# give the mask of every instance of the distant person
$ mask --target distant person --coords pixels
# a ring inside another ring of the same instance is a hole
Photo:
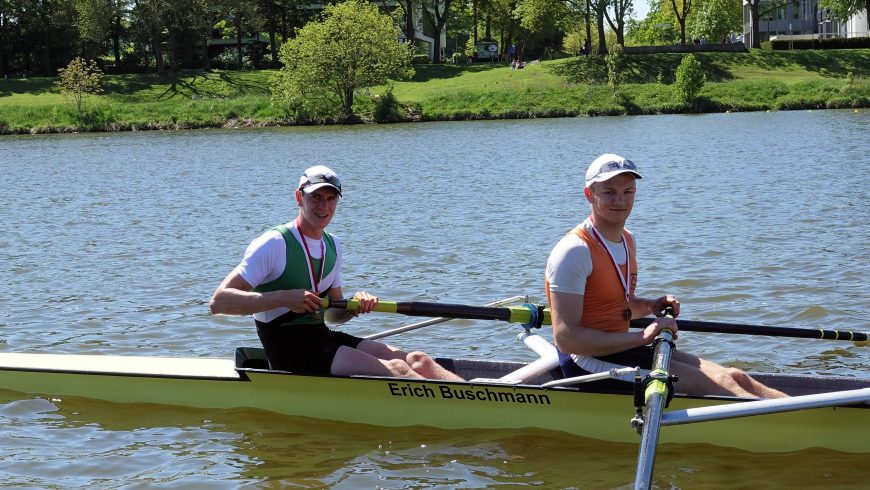
[[[305,170],[294,193],[298,214],[294,220],[263,233],[249,245],[239,265],[230,272],[217,288],[209,302],[212,314],[253,315],[258,335],[263,345],[271,369],[314,374],[330,374],[339,376],[362,375],[461,380],[458,376],[442,367],[422,351],[407,353],[386,344],[357,337],[328,328],[324,322],[343,323],[357,315],[371,312],[378,303],[378,298],[366,292],[358,292],[352,297],[360,302],[357,312],[329,308],[321,315],[322,298],[343,299],[341,279],[342,247],[337,237],[325,231],[334,216],[342,191],[342,184],[335,172],[321,164]]]
[[[517,44],[513,43],[509,46],[508,51],[508,59],[509,63],[513,63],[516,57],[516,45]]]
[[[545,287],[550,306],[554,340],[558,349],[561,368],[566,378],[607,371],[612,368],[639,366],[648,370],[652,366],[653,349],[650,345],[665,327],[678,334],[678,322],[671,318],[656,318],[642,331],[629,331],[630,319],[659,314],[670,305],[677,316],[681,305],[675,296],[667,295],[654,299],[635,297],[637,269],[634,237],[624,226],[633,208],[636,190],[636,181],[642,178],[633,162],[614,154],[604,154],[595,159],[586,171],[584,194],[591,207],[591,215],[561,239],[552,250],[546,264]],[[686,393],[770,398],[787,396],[758,382],[739,369],[725,367],[680,350],[674,352],[669,371],[678,376],[680,391]],[[629,379],[606,381],[610,385],[629,387],[634,374]]]
[[[584,56],[589,56],[591,53],[591,43],[589,39],[588,38],[584,40],[583,52]]]
[[[734,44],[736,41],[736,36],[734,30],[730,31],[730,35],[729,40],[730,38],[730,43]]]

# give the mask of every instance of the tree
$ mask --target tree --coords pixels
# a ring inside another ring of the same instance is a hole
[[[75,102],[77,113],[81,114],[81,106],[84,96],[90,94],[96,95],[102,92],[101,81],[103,74],[94,60],[87,61],[79,57],[77,57],[71,61],[67,67],[58,69],[59,77],[56,83],[60,88],[62,93],[66,96],[70,98]]]
[[[630,15],[633,11],[633,4],[632,0],[610,0],[607,5],[604,11],[605,17],[612,30],[616,33],[617,40],[617,44],[624,47],[625,41],[624,37],[625,21],[626,17]],[[613,15],[610,14],[610,8],[613,12]]]
[[[651,0],[647,17],[640,21],[630,20],[627,25],[627,36],[633,44],[644,45],[670,45],[679,43],[679,34],[678,23],[668,0]]]
[[[841,20],[846,20],[860,12],[864,11],[867,24],[867,30],[870,31],[870,0],[819,0],[819,6],[823,8],[828,8],[832,17]]]
[[[354,90],[383,84],[392,79],[404,79],[414,75],[411,67],[412,51],[409,43],[398,43],[400,32],[389,16],[380,14],[376,6],[361,0],[349,0],[344,3],[325,7],[322,21],[312,21],[299,30],[296,38],[284,44],[279,54],[284,65],[272,83],[273,98],[298,118],[321,120],[333,118],[346,121],[353,118]]]
[[[433,39],[433,50],[434,48],[432,63],[441,63],[441,33],[445,28],[451,14],[451,6],[452,0],[423,0],[424,14],[430,16],[434,30]]]
[[[680,43],[685,46],[686,43],[686,21],[692,9],[692,0],[670,0],[671,5],[675,16],[680,27]],[[761,0],[754,0],[757,2]]]
[[[701,0],[692,18],[690,31],[694,37],[705,37],[713,42],[717,42],[733,31],[739,31],[742,27],[742,0]]]
[[[750,34],[751,48],[756,48],[760,47],[759,30],[759,7],[762,0],[746,0],[746,3],[749,8],[750,18]]]

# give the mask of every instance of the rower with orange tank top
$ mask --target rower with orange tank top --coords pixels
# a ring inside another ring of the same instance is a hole
[[[660,316],[666,307],[673,307],[675,318],[680,312],[680,303],[673,294],[651,299],[635,297],[638,272],[634,237],[625,224],[633,208],[638,180],[642,178],[634,162],[614,154],[604,154],[594,160],[587,169],[583,193],[591,208],[591,215],[561,239],[552,250],[547,262],[545,288],[550,307],[553,332],[563,373],[569,377],[601,372],[616,368],[639,366],[648,372],[652,363],[653,349],[651,345],[662,329],[670,329],[677,335],[679,322],[672,318],[656,318],[642,331],[629,331],[629,320],[650,315]],[[679,377],[677,388],[680,392],[716,395],[768,398],[785,397],[784,393],[766,386],[739,369],[727,367],[682,351],[676,351],[671,359],[670,373]],[[633,379],[633,374],[622,379],[601,381],[616,389],[625,389]]]
[[[239,265],[229,273],[215,291],[210,303],[211,313],[237,315],[252,314],[271,369],[313,374],[390,376],[412,378],[429,378],[460,381],[460,377],[441,366],[424,352],[416,351],[410,353],[380,342],[361,338],[329,328],[326,323],[336,324],[343,323],[360,313],[370,313],[376,306],[379,298],[364,291],[358,292],[352,297],[360,302],[357,312],[330,308],[321,314],[322,298],[342,299],[342,247],[338,237],[324,230],[335,214],[342,191],[342,184],[335,172],[325,166],[319,165],[306,169],[293,193],[299,210],[295,219],[265,232],[249,245]]]

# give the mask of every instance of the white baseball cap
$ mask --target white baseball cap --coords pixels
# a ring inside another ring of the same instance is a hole
[[[341,182],[336,173],[329,168],[323,165],[317,165],[306,169],[300,179],[298,188],[304,192],[309,193],[326,186],[331,187],[337,190],[340,196],[342,195]]]
[[[622,173],[630,173],[639,179],[644,178],[637,172],[637,166],[631,161],[615,154],[603,154],[594,160],[587,169],[585,180],[585,186],[588,187],[593,183],[606,181]]]

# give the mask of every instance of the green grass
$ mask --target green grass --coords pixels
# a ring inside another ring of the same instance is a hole
[[[752,51],[748,53],[696,53],[708,80],[696,105],[688,106],[679,102],[670,86],[682,56],[674,53],[626,56],[626,81],[615,94],[605,83],[606,69],[601,58],[573,58],[531,63],[519,71],[500,64],[418,65],[413,80],[393,84],[401,120],[438,120],[545,117],[586,115],[773,110],[819,108],[870,107],[870,49],[810,51]],[[0,133],[115,130],[293,124],[281,108],[270,102],[269,86],[274,70],[252,71],[179,72],[162,81],[152,74],[105,76],[103,96],[86,98],[82,115],[76,113],[71,103],[59,93],[52,78],[0,80]],[[367,96],[359,94],[355,110],[367,121],[374,106]],[[382,94],[387,87],[373,87],[372,95]]]

